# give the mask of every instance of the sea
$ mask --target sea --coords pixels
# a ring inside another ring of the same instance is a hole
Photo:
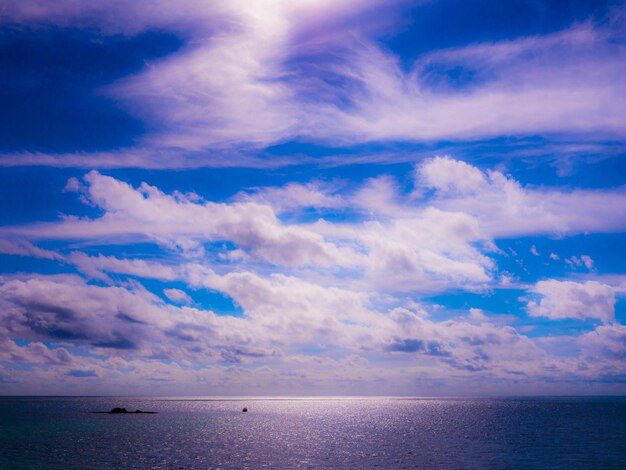
[[[481,399],[387,398],[226,398],[207,397],[185,398],[95,397],[0,397],[0,469],[288,469],[292,468],[397,469],[626,469],[626,397],[573,398],[569,397]],[[115,407],[159,412],[155,414],[92,414],[91,411],[107,411]]]

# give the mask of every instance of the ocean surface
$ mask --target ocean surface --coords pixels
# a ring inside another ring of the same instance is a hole
[[[626,468],[626,398],[458,399],[350,398],[299,399],[134,398],[52,398],[0,397],[0,469],[112,469],[301,468],[540,469],[571,469]],[[91,414],[87,412],[113,409],[113,407],[156,411],[160,414],[123,415]]]

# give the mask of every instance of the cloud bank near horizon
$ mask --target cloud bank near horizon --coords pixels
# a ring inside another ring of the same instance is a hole
[[[623,371],[624,326],[615,321],[615,299],[626,291],[617,281],[591,280],[593,272],[578,280],[543,279],[530,286],[498,266],[499,258],[511,256],[498,247],[499,238],[551,234],[563,237],[589,231],[608,232],[622,231],[624,217],[602,217],[595,207],[626,208],[624,191],[567,190],[559,187],[532,189],[495,170],[486,171],[449,157],[435,157],[414,167],[412,186],[402,189],[394,177],[384,174],[355,185],[315,181],[258,188],[236,194],[224,202],[207,201],[195,193],[166,192],[143,182],[137,187],[95,171],[68,180],[66,188],[92,210],[93,216],[64,215],[57,221],[2,227],[0,250],[9,255],[37,258],[57,264],[56,273],[14,273],[1,278],[3,360],[15,365],[28,365],[28,371],[12,370],[10,377],[22,384],[28,374],[67,374],[76,382],[105,381],[115,391],[130,370],[140,381],[163,380],[163,390],[174,390],[181,382],[198,391],[207,380],[215,393],[235,393],[235,388],[250,390],[260,368],[268,390],[270,382],[298,394],[305,389],[330,390],[338,379],[346,390],[376,381],[394,384],[377,392],[410,385],[401,377],[408,369],[425,381],[446,383],[439,392],[452,390],[454,381],[471,381],[479,394],[491,381],[530,389],[541,381],[618,381]],[[537,335],[516,317],[468,306],[462,309],[449,309],[428,298],[454,290],[483,295],[497,290],[519,296],[519,315],[583,322],[593,330],[554,338],[551,327]],[[156,248],[155,256],[124,254],[147,244]],[[555,341],[571,344],[575,353],[555,353]],[[563,267],[573,267],[571,260],[556,257]],[[236,364],[237,376],[226,379]],[[209,295],[209,302],[193,300]],[[252,374],[245,379],[240,368]]]

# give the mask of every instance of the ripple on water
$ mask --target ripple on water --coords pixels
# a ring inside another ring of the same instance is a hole
[[[239,400],[72,398],[0,398],[0,468],[264,468],[477,468],[621,468],[626,458],[626,399],[467,400],[403,399],[255,399]],[[155,415],[95,415],[88,412],[116,407],[160,411]],[[244,403],[249,413],[240,412]]]

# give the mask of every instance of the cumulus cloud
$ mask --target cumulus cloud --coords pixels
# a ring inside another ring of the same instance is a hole
[[[225,316],[221,317],[211,312],[188,307],[176,307],[166,304],[136,283],[130,288],[115,286],[102,287],[86,284],[81,278],[36,277],[32,276],[24,279],[10,279],[0,285],[0,301],[2,305],[2,331],[10,337],[33,341],[49,341],[70,343],[88,346],[107,355],[124,355],[165,360],[234,360],[251,355],[263,356],[274,354],[266,341],[262,340],[253,343],[252,327],[241,319]]]
[[[105,289],[86,286],[77,279],[72,282],[64,282],[40,279],[10,280],[0,286],[0,295],[5,305],[3,313],[3,326],[17,336],[32,339],[82,340],[96,347],[119,349],[134,349],[147,336],[145,332],[156,327],[154,321],[146,322],[151,303],[151,296],[146,292],[139,292],[134,295],[124,289],[113,287]]]
[[[358,356],[370,362],[394,360],[397,368],[379,370],[380,376],[400,381],[400,368],[439,378],[454,374],[502,379],[576,375],[599,348],[590,335],[575,341],[580,358],[568,361],[550,356],[541,341],[527,337],[500,316],[474,309],[454,320],[445,308],[403,298],[451,289],[480,290],[511,288],[511,274],[498,272],[494,256],[499,230],[551,231],[560,217],[575,217],[546,202],[563,196],[560,191],[524,187],[512,178],[445,157],[426,160],[416,168],[414,188],[402,188],[394,177],[380,176],[355,185],[318,182],[254,189],[223,202],[206,201],[194,194],[166,193],[145,183],[136,187],[94,171],[67,186],[93,208],[92,217],[63,216],[59,221],[2,228],[2,240],[57,240],[56,258],[63,270],[75,270],[83,276],[45,276],[24,274],[0,277],[0,336],[6,352],[0,361],[32,363],[43,370],[52,366],[73,380],[114,380],[115,371],[129,365],[82,359],[73,348],[134,363],[142,377],[201,381],[200,369],[224,364],[254,364],[257,369],[271,365],[274,372],[297,373],[296,364],[307,350],[319,351],[319,360]],[[599,319],[609,327],[614,317],[616,283],[542,280],[529,289],[528,314],[557,320],[562,318]],[[219,292],[241,310],[236,316],[205,310],[190,302],[189,291]],[[97,254],[98,246],[113,242],[128,246],[149,240],[164,248],[157,257],[131,257],[118,250],[116,255]],[[355,379],[366,370],[378,370],[357,361],[333,359],[328,367],[349,369]],[[533,223],[515,225],[516,211],[524,211],[527,201],[541,201],[546,205],[535,210]],[[345,212],[349,217],[310,222],[310,216],[298,217],[304,210],[322,215],[327,210]],[[31,241],[4,246],[30,256],[44,256]],[[157,296],[140,285],[142,279],[160,280]],[[310,378],[323,379],[323,366],[306,371]],[[584,376],[600,376],[599,368],[587,368]],[[601,352],[607,358],[619,345],[619,334],[614,346]],[[616,372],[614,359],[606,359],[604,367]],[[81,239],[85,251],[78,251],[72,241]],[[603,193],[609,200],[620,196],[618,191]],[[163,367],[148,366],[149,361],[162,361]],[[465,182],[447,178],[450,172]],[[572,208],[585,214],[586,206]],[[201,255],[196,251],[212,243]],[[609,330],[596,330],[613,338]]]
[[[626,228],[623,222],[626,218],[626,193],[623,189],[609,190],[583,190],[565,191],[556,189],[524,187],[516,180],[498,171],[488,170],[479,175],[480,170],[465,163],[446,157],[437,157],[426,161],[417,168],[416,183],[418,187],[436,191],[434,199],[429,202],[434,206],[449,211],[461,211],[477,219],[485,237],[495,238],[549,233],[563,235],[590,232],[617,232]],[[450,184],[444,175],[453,173],[465,182],[461,193],[457,187],[459,183]]]
[[[579,342],[582,346],[586,354],[593,360],[600,360],[604,361],[609,360],[623,361],[626,357],[626,326],[614,323],[599,326],[593,331],[586,333],[580,337]],[[625,371],[621,370],[618,372],[622,373]]]
[[[446,195],[462,195],[473,194],[483,188],[486,183],[486,178],[482,171],[468,163],[450,158],[442,157],[435,157],[434,159],[430,159],[419,165],[416,172],[416,184],[418,188],[433,189],[439,194]]]
[[[488,321],[488,318],[483,311],[483,310],[476,308],[470,308],[468,317],[472,320],[478,322],[482,323],[483,322]]]
[[[80,362],[60,348],[50,352],[36,345],[43,340],[88,345],[108,354],[170,360],[233,361],[252,360],[290,353],[308,345],[319,347],[340,347],[348,351],[377,354],[395,352],[440,359],[450,367],[465,370],[481,370],[494,361],[515,361],[540,354],[530,340],[519,335],[514,329],[486,324],[479,326],[461,322],[436,322],[413,310],[397,309],[388,314],[368,308],[366,294],[319,286],[293,278],[273,276],[268,279],[249,273],[232,273],[211,278],[205,274],[198,277],[196,285],[220,290],[232,296],[244,308],[245,318],[215,315],[211,312],[164,304],[156,297],[139,288],[105,287],[91,286],[76,278],[35,277],[9,280],[0,285],[0,298],[3,304],[2,331],[14,337],[33,341],[27,349],[11,344],[4,357],[29,361],[29,355],[38,355],[37,363],[63,362],[74,370],[83,369]]]
[[[4,229],[8,234],[34,239],[88,240],[92,243],[114,242],[121,243],[150,241],[192,257],[203,257],[203,243],[225,241],[234,243],[237,249],[225,251],[223,260],[256,260],[287,267],[313,266],[352,270],[354,275],[365,274],[364,279],[385,288],[428,291],[440,289],[451,282],[461,285],[479,285],[489,281],[492,261],[471,244],[481,239],[480,228],[473,217],[457,212],[443,211],[430,207],[405,209],[393,202],[385,203],[389,183],[370,182],[349,199],[320,192],[317,201],[302,196],[298,188],[291,200],[282,199],[273,206],[275,195],[295,192],[290,185],[285,189],[270,189],[255,193],[252,199],[223,203],[198,200],[197,196],[174,193],[169,195],[145,183],[136,188],[116,179],[92,171],[84,177],[82,184],[72,186],[80,190],[83,201],[102,209],[105,213],[99,218],[78,218],[69,216],[56,223],[45,223]],[[318,204],[349,209],[350,205],[369,210],[366,219],[352,223],[283,223],[275,212]],[[69,259],[84,272],[96,274],[98,259],[85,264],[82,254],[69,255]],[[381,204],[368,207],[368,200],[382,190]],[[145,262],[136,260],[136,269],[146,269]],[[390,218],[388,212],[392,208],[396,217]]]
[[[263,381],[264,364],[271,363],[277,379],[282,374],[298,373],[301,380],[315,379],[323,383],[338,376],[362,384],[364,376],[385,378],[397,385],[406,373],[434,379],[465,375],[518,380],[542,376],[548,369],[553,377],[576,374],[581,362],[563,362],[551,357],[532,340],[509,326],[495,326],[480,310],[472,309],[469,322],[462,319],[440,321],[429,316],[421,306],[395,308],[390,311],[376,310],[369,305],[369,294],[324,287],[286,276],[264,277],[250,273],[234,273],[219,275],[199,266],[185,266],[179,274],[191,287],[223,291],[242,305],[245,317],[217,316],[211,312],[165,304],[139,287],[93,287],[76,278],[37,276],[6,280],[0,286],[2,317],[0,361],[21,362],[35,367],[34,376],[53,381],[52,374],[69,374],[74,380],[90,378],[109,384],[123,380],[123,370],[131,369],[139,382],[150,383],[151,378],[182,381],[192,387],[205,381],[201,378],[216,373],[223,363],[252,363],[256,365],[253,382],[241,381],[232,369],[230,380],[242,387]],[[608,331],[598,328],[598,334],[608,334],[612,341],[597,340],[590,332],[579,339],[586,358],[602,355],[604,369],[618,370],[613,356],[621,353],[618,326]],[[302,357],[302,348],[343,352],[344,359],[334,360],[323,354]],[[71,349],[84,346],[96,348],[97,356],[74,355]],[[389,354],[398,367],[377,367],[379,359],[389,365]],[[28,383],[28,379],[15,372],[10,375],[19,382]],[[590,376],[604,372],[596,369],[583,372]],[[111,263],[111,267],[121,271],[124,265]],[[23,344],[19,345],[7,337],[20,338]],[[166,271],[148,270],[145,275]],[[59,341],[67,347],[57,347]]]
[[[75,367],[79,362],[76,357],[63,347],[50,348],[41,342],[34,341],[22,346],[7,338],[0,338],[0,344],[3,346],[0,349],[0,360],[16,364],[27,364],[45,366],[68,367]]]
[[[472,165],[446,157],[436,157],[425,161],[416,168],[415,188],[408,192],[401,190],[395,179],[388,176],[374,177],[355,187],[321,183],[286,185],[282,187],[257,188],[248,193],[240,193],[231,201],[219,202],[205,201],[193,194],[166,193],[144,182],[136,188],[122,181],[93,171],[67,187],[79,192],[82,201],[103,210],[102,216],[91,218],[64,217],[62,221],[2,228],[3,237],[36,239],[87,240],[91,243],[138,243],[150,241],[190,259],[206,259],[205,243],[229,242],[233,245],[211,250],[211,255],[218,263],[261,262],[292,269],[331,268],[326,275],[344,274],[341,278],[387,290],[425,292],[442,290],[452,285],[472,290],[483,288],[492,281],[495,265],[489,255],[498,251],[492,240],[502,237],[544,234],[566,235],[583,232],[620,230],[626,217],[618,217],[622,208],[626,208],[626,195],[620,190],[570,192],[543,188],[528,188],[497,171],[483,171]],[[86,264],[83,254],[69,254],[69,260],[85,273],[96,276],[98,260],[91,259]],[[298,221],[300,211],[317,210],[320,218],[314,223]],[[324,210],[340,211],[350,217],[324,221]],[[585,255],[577,259],[580,265],[593,266],[593,260]],[[144,270],[150,267],[145,261],[134,259],[135,269]]]
[[[255,256],[271,263],[291,265],[306,264],[328,264],[332,261],[341,260],[349,264],[350,252],[324,240],[320,235],[304,228],[282,224],[270,206],[249,202],[228,204],[208,202],[198,202],[196,197],[177,193],[166,195],[155,187],[143,183],[138,189],[120,181],[93,171],[83,178],[86,184],[84,196],[89,202],[103,209],[106,213],[99,219],[81,219],[69,217],[59,224],[41,224],[20,232],[34,238],[63,239],[74,239],[105,238],[122,240],[126,237],[152,240],[183,252],[202,254],[201,242],[229,240],[247,249]]]
[[[568,281],[549,280],[537,282],[530,292],[539,296],[539,300],[529,300],[528,305],[528,311],[531,316],[542,316],[554,319],[563,319],[567,318],[584,319],[588,318],[597,319],[607,322],[614,318],[615,292],[610,286],[594,281],[578,282]]]

